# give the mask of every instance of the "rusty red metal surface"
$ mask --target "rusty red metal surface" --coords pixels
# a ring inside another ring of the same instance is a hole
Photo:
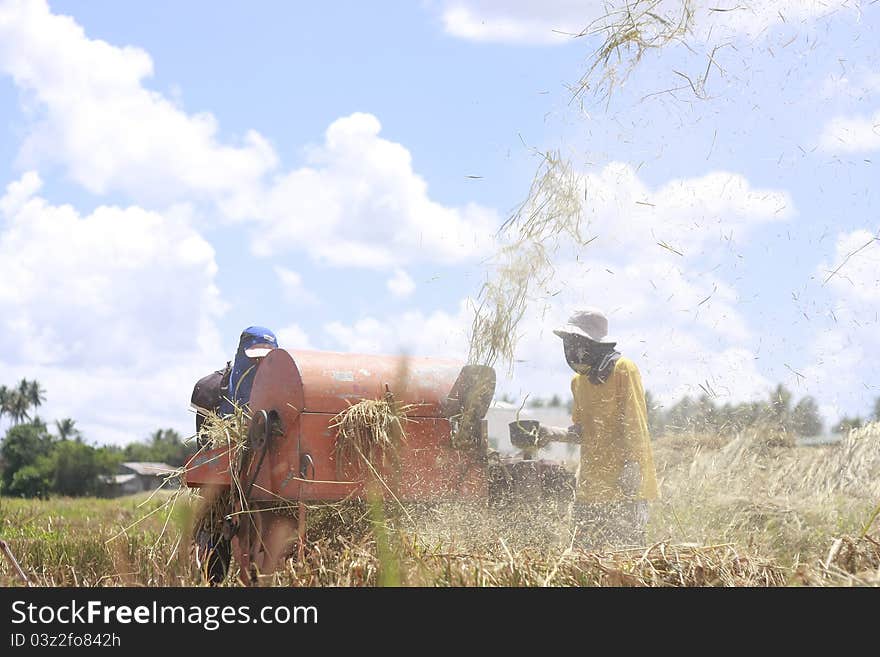
[[[396,401],[415,406],[408,414],[412,417],[442,417],[441,402],[448,394],[463,364],[452,360],[294,350],[288,353],[283,350],[277,350],[268,356],[261,370],[285,368],[292,362],[299,376],[299,384],[303,389],[297,400],[303,412],[337,414],[361,399],[380,399],[388,387],[394,394]],[[277,379],[291,385],[296,385],[287,373],[278,373]]]
[[[382,474],[399,498],[426,501],[452,496],[462,499],[487,496],[486,455],[479,450],[458,450],[451,446],[451,422],[443,416],[442,406],[463,364],[447,360],[276,349],[261,362],[255,378],[250,403],[253,412],[274,411],[279,421],[282,434],[273,436],[250,495],[254,502],[338,500],[362,492],[366,471],[355,464],[337,464],[335,458],[336,433],[330,426],[333,416],[362,399],[379,399],[389,389],[397,402],[412,405],[405,428],[406,438],[397,455],[399,468],[385,468]],[[186,480],[189,486],[230,485],[229,458],[223,449],[197,455],[189,464]]]
[[[226,447],[197,452],[190,460],[185,467],[185,480],[187,485],[191,487],[197,487],[213,485],[229,486],[231,482],[230,475],[230,463],[229,454]]]

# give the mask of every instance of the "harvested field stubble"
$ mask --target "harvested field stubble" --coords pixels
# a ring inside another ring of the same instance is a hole
[[[550,506],[532,505],[504,511],[457,503],[410,505],[402,514],[397,502],[375,505],[359,502],[310,507],[308,543],[301,562],[291,558],[278,573],[261,579],[281,585],[348,586],[391,584],[429,586],[875,586],[880,585],[880,534],[875,513],[880,497],[880,424],[851,432],[841,444],[818,447],[775,447],[754,431],[726,440],[693,436],[661,437],[654,445],[663,498],[653,504],[647,546],[589,552],[570,548],[566,517]],[[0,532],[35,585],[111,586],[122,585],[170,586],[200,584],[187,545],[195,497],[173,493],[145,498],[24,500],[0,499]],[[5,562],[0,565],[0,585],[21,586],[19,578]],[[176,498],[170,522],[166,516]]]
[[[731,546],[700,547],[667,545],[660,543],[649,548],[601,552],[568,551],[552,554],[531,549],[512,551],[500,545],[484,553],[461,552],[450,549],[427,549],[411,543],[400,556],[399,563],[405,576],[404,584],[413,586],[778,586],[785,582],[785,572],[776,566],[739,553]],[[304,561],[275,576],[275,584],[313,586],[336,585],[376,585],[383,566],[371,543],[349,544],[334,553],[318,542],[310,548]]]
[[[872,531],[868,524],[880,498],[880,423],[851,432],[840,444],[816,447],[777,447],[759,430],[747,431],[719,445],[714,439],[706,441],[694,436],[690,445],[683,436],[658,439],[654,446],[662,497],[655,505],[650,524],[651,535],[657,540],[696,542],[700,544],[729,542],[753,547],[786,567],[794,568],[804,563],[818,563],[824,559],[834,537],[848,535],[857,537]]]

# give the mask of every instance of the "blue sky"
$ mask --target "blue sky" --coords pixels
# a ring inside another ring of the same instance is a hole
[[[817,398],[827,418],[867,411],[880,391],[873,364],[879,354],[880,243],[872,242],[825,284],[826,273],[878,233],[877,189],[880,143],[880,48],[874,38],[880,5],[783,0],[725,13],[707,9],[743,3],[700,3],[687,43],[648,53],[607,99],[591,89],[574,103],[569,88],[585,70],[598,37],[564,38],[599,16],[602,3],[558,0],[541,3],[470,0],[411,3],[261,3],[258,10],[235,3],[0,2],[0,359],[6,382],[37,377],[49,391],[45,417],[73,416],[94,441],[126,442],[163,425],[191,431],[188,400],[193,380],[230,359],[242,327],[259,323],[275,329],[285,347],[463,357],[473,298],[498,247],[492,233],[526,195],[541,150],[558,150],[569,159],[587,193],[582,209],[597,240],[581,250],[565,244],[556,255],[552,297],[538,293],[520,327],[521,340],[512,376],[501,366],[500,390],[517,396],[567,394],[569,376],[552,329],[579,305],[603,306],[622,348],[641,367],[646,386],[667,403],[708,383],[722,402],[761,396],[777,381]],[[696,95],[682,74],[699,81],[708,68],[704,94]],[[677,247],[682,257],[658,246],[658,240]]]

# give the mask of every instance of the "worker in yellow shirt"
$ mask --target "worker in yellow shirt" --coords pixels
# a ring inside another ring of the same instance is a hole
[[[572,508],[572,517],[577,544],[589,548],[605,545],[644,545],[649,501],[659,497],[648,428],[646,402],[640,374],[636,365],[615,349],[616,344],[607,337],[607,317],[596,308],[574,312],[565,326],[553,332],[562,338],[566,361],[575,373],[571,383],[573,399],[572,424],[568,429],[544,427],[540,431],[542,444],[554,440],[580,444],[580,454],[576,496]]]

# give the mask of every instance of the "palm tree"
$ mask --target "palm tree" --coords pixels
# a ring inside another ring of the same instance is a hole
[[[26,390],[26,395],[30,403],[34,408],[38,408],[41,406],[42,402],[46,400],[45,391],[37,380],[34,380],[27,383]],[[21,383],[26,383],[23,379]]]
[[[9,413],[10,390],[3,384],[0,388],[0,420],[2,420],[3,415]]]
[[[29,381],[24,378],[22,378],[18,385],[11,389],[9,405],[9,413],[14,424],[19,424],[25,420],[30,420],[29,413],[31,403],[29,398],[30,386]]]
[[[75,426],[75,421],[70,418],[63,418],[65,419],[55,421],[57,433],[60,440],[67,440],[72,437],[80,441],[81,433]]]
[[[31,404],[27,396],[19,389],[12,391],[8,404],[8,412],[14,424],[17,425],[26,419],[30,419],[28,411],[29,411]]]

